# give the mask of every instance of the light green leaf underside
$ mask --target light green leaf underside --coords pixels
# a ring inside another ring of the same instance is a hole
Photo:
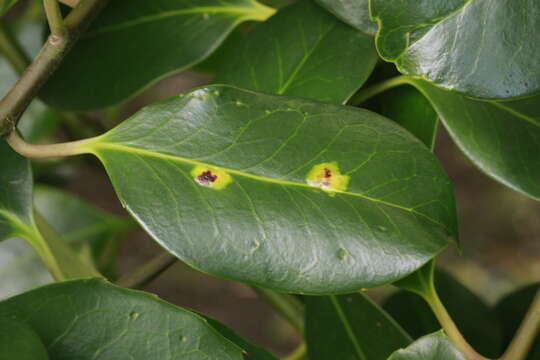
[[[379,31],[376,38],[377,48],[384,59],[395,62],[402,73],[423,78],[439,86],[478,98],[498,99],[522,96],[538,92],[540,88],[540,42],[530,40],[530,35],[540,32],[540,3],[535,0],[411,0],[400,1],[371,0],[371,14],[379,23]]]
[[[121,1],[111,1],[92,25],[88,32],[69,53],[60,68],[45,86],[41,93],[42,98],[54,107],[73,110],[86,110],[102,108],[116,104],[130,97],[165,75],[187,68],[201,61],[212,53],[239,23],[249,20],[263,20],[273,14],[274,10],[260,4],[254,0],[206,0],[188,1],[166,0],[130,0],[129,2]],[[103,84],[115,84],[110,87]],[[64,91],[69,86],[70,92]]]
[[[369,77],[378,59],[374,44],[373,38],[358,31],[344,24],[312,2],[305,0],[282,9],[274,16],[264,23],[260,24],[245,37],[240,38],[227,49],[221,61],[216,83],[233,85],[239,87],[264,92],[297,96],[334,103],[344,103]]]
[[[49,285],[12,298],[0,303],[0,315],[23,321],[32,327],[45,345],[51,359],[63,358],[94,359],[170,360],[174,359],[197,360],[243,360],[242,350],[223,337],[198,315],[163,301],[147,293],[119,288],[101,280],[79,280]]]
[[[299,99],[261,94],[225,86],[215,86],[196,90],[148,107],[104,136],[88,141],[86,151],[95,153],[105,165],[121,201],[142,225],[158,242],[187,263],[208,273],[286,291],[306,293],[329,293],[344,292],[391,282],[418,268],[445,247],[456,233],[454,202],[450,183],[434,157],[422,144],[392,122],[366,110]],[[339,172],[350,177],[347,189],[331,192],[306,184],[306,176],[318,164],[340,167]],[[232,180],[223,189],[200,186],[191,172],[198,168],[209,169]]]
[[[455,347],[442,331],[439,332],[435,333],[421,338],[405,349],[399,350],[390,356],[387,360],[467,360]]]
[[[443,90],[420,80],[408,80],[416,87],[429,99],[456,143],[472,162],[488,175],[511,188],[535,199],[540,199],[540,158],[538,154],[540,150],[540,95],[502,102],[475,100],[456,93]]]
[[[396,350],[410,344],[412,340],[400,326],[377,305],[366,296],[362,294],[348,294],[350,295],[319,297],[306,297],[306,339],[308,347],[309,359],[314,360],[340,359],[361,360],[385,360]]]
[[[314,0],[318,3],[332,13],[341,20],[359,30],[369,35],[375,35],[377,28],[377,24],[370,19],[369,10],[369,0]]]

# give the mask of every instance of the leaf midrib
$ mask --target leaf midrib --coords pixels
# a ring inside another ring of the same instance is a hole
[[[251,8],[243,7],[224,7],[214,6],[212,7],[196,7],[192,8],[166,11],[157,14],[145,16],[112,25],[106,26],[86,34],[84,38],[92,37],[106,33],[117,31],[132,27],[173,17],[179,17],[184,15],[197,14],[229,14],[238,16],[237,22],[251,19],[255,20],[263,18],[262,11],[258,11],[255,7]]]
[[[293,186],[297,187],[308,188],[312,190],[316,189],[323,190],[308,184],[272,178],[223,167],[179,156],[145,149],[116,143],[105,142],[104,139],[96,138],[96,141],[89,145],[87,151],[95,155],[99,158],[99,149],[105,149],[114,150],[162,159],[177,162],[198,166],[198,165],[211,167],[225,172],[243,177],[252,179],[263,182],[277,184],[285,186]],[[356,197],[376,203],[382,204],[394,208],[409,212],[422,217],[440,226],[447,228],[443,224],[425,214],[415,211],[414,208],[410,208],[368,196],[363,194],[345,191],[336,190],[331,192],[334,193]]]

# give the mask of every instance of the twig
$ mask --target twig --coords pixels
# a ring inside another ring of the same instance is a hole
[[[141,288],[156,278],[176,262],[177,258],[167,252],[163,252],[138,269],[136,271],[121,278],[117,281],[117,285],[130,288]]]
[[[59,4],[57,0],[44,0],[44,7],[49,26],[52,36],[65,37],[68,35],[66,25],[64,24],[64,20],[61,12]]]
[[[79,37],[82,32],[87,28],[91,21],[106,4],[108,0],[86,0],[79,3],[65,19],[64,23],[68,31],[67,36],[60,36],[51,34],[34,61],[26,70],[16,84],[0,102],[0,136],[4,136],[10,133],[15,127],[19,119],[31,102],[36,96],[43,85],[56,70],[70,49]]]
[[[0,51],[12,65],[15,70],[18,74],[22,74],[29,64],[30,62],[29,58],[23,50],[2,21],[0,21]]]

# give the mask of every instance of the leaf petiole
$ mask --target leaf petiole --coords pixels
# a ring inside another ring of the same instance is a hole
[[[348,105],[356,106],[360,105],[371,98],[379,94],[398,86],[409,84],[409,77],[403,75],[394,77],[371,86],[362,89],[358,92],[348,101]]]

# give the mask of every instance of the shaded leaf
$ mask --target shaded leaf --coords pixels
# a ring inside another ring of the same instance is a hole
[[[344,24],[310,1],[305,0],[282,9],[267,21],[259,25],[246,36],[228,48],[218,73],[215,83],[222,83],[263,92],[292,95],[335,103],[343,103],[365,82],[373,70],[378,59],[374,44],[373,38],[362,33]]]
[[[377,24],[370,19],[369,10],[369,0],[314,0],[318,3],[346,23],[369,35],[375,35],[377,28]]]
[[[0,16],[5,14],[18,0],[0,0]]]
[[[536,199],[540,199],[540,157],[537,156],[540,149],[540,95],[522,98],[517,100],[499,102],[474,100],[453,92],[443,90],[421,80],[409,79],[407,81],[419,89],[431,102],[452,137],[458,146],[473,163],[489,176],[517,191]]]
[[[466,360],[464,356],[460,353],[442,331],[421,338],[405,349],[398,350],[387,359],[389,360]]]
[[[49,358],[45,348],[38,335],[34,332],[32,328],[25,323],[17,320],[5,317],[0,317],[0,359],[7,360],[11,359],[24,360],[46,360]]]
[[[410,344],[412,340],[406,332],[383,310],[365,295],[357,293],[348,295],[321,297],[305,297],[306,303],[306,339],[308,347],[309,359],[314,360],[342,359],[373,360],[385,360],[396,350]]]
[[[539,288],[539,284],[532,284],[507,295],[498,302],[495,309],[503,325],[504,343],[505,347],[509,345],[529,308],[533,300],[535,295]],[[537,335],[526,360],[534,360],[540,358],[540,335]]]
[[[0,303],[0,315],[23,321],[33,328],[47,348],[50,357],[56,359],[89,359],[96,358],[146,360],[172,358],[196,360],[219,359],[242,359],[242,350],[221,336],[202,317],[163,301],[147,293],[120,288],[101,280],[93,279],[64,282],[49,285],[6,300]]]
[[[401,1],[371,0],[371,14],[379,23],[379,30],[376,37],[377,49],[384,59],[395,62],[402,73],[426,78],[437,85],[472,96],[482,98],[504,98],[521,96],[540,91],[540,41],[526,41],[540,30],[540,2],[533,0],[515,0],[511,1],[489,0],[482,1],[468,0],[407,0]]]
[[[414,135],[424,143],[430,149],[434,148],[438,124],[438,116],[428,100],[417,90],[411,87],[398,87],[384,93],[380,98],[380,102],[382,106],[382,110],[381,114],[395,121]]]
[[[72,110],[86,110],[102,108],[119,103],[165,75],[190,67],[208,57],[237,25],[248,20],[264,20],[275,11],[271,8],[264,6],[253,0],[201,0],[195,1],[159,0],[130,0],[129,2],[116,0],[109,3],[88,31],[71,51],[63,62],[60,68],[42,90],[41,95],[46,102],[55,107]]]
[[[208,273],[279,290],[318,294],[352,291],[391,282],[415,270],[446,247],[456,233],[454,201],[450,183],[437,161],[425,146],[391,121],[366,110],[299,99],[255,93],[226,86],[214,86],[199,89],[148,107],[103,136],[77,144],[77,151],[95,153],[104,164],[121,201],[154,239],[185,262]]]
[[[480,298],[447,273],[439,270],[435,274],[435,281],[438,294],[452,318],[466,339],[474,348],[485,356],[492,358],[499,356],[502,350],[502,339],[501,326],[493,310]],[[383,307],[415,339],[439,330],[441,326],[424,300],[415,294],[403,290],[394,294],[386,300]]]
[[[212,327],[216,330],[223,336],[244,350],[244,356],[243,354],[245,360],[275,360],[279,359],[266,350],[260,347],[249,342],[241,337],[228,327],[218,321],[205,316],[205,318]]]

